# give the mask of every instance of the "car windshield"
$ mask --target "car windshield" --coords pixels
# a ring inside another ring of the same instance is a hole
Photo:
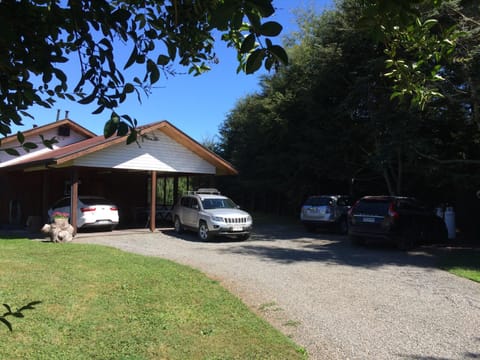
[[[228,208],[237,208],[237,206],[231,199],[227,198],[215,198],[213,199],[204,199],[202,200],[202,204],[204,209],[209,209]]]
[[[310,206],[322,206],[333,205],[333,200],[329,197],[311,197],[306,200],[305,205]]]

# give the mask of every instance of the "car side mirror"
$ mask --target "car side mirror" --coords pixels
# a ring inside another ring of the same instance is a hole
[[[198,204],[194,204],[192,207],[193,209],[198,210],[199,210],[199,205]]]

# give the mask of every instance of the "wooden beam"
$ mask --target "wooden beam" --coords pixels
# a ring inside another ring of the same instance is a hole
[[[166,205],[167,193],[167,178],[165,175],[163,178],[163,205]]]
[[[78,175],[78,168],[73,167],[72,172],[72,176],[70,196],[71,198],[71,205],[70,210],[71,208],[70,222],[74,229],[74,231],[73,235],[76,235],[77,231],[77,226],[78,226],[77,222],[78,204],[78,182],[79,184]]]
[[[41,214],[42,218],[42,222],[43,221],[47,222],[49,220],[47,215],[48,211],[48,206],[49,206],[48,202],[49,188],[49,177],[50,173],[48,171],[44,171],[42,175],[42,212]]]
[[[178,195],[179,176],[177,175],[174,176],[173,193],[173,205],[175,205],[177,201],[178,197],[179,193]]]
[[[151,171],[151,181],[150,208],[150,231],[154,233],[156,226],[156,195],[157,179],[157,175],[156,171]]]

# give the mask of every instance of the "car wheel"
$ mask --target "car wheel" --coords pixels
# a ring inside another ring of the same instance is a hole
[[[418,230],[416,226],[412,225],[413,226],[410,226],[402,232],[397,241],[397,245],[398,249],[405,251],[411,250],[412,249],[416,246],[419,235],[419,234]]]
[[[203,221],[201,222],[200,222],[198,230],[198,235],[201,241],[208,241],[210,238],[211,237],[209,232],[207,224]]]
[[[338,230],[340,234],[344,234],[343,235],[348,233],[348,223],[346,218],[341,218],[339,221],[338,226]]]
[[[349,235],[349,239],[351,244],[355,246],[365,245],[365,241],[364,238],[354,235]]]
[[[174,222],[174,228],[176,233],[181,234],[183,231],[183,225],[182,225],[180,220],[178,216],[176,216]]]

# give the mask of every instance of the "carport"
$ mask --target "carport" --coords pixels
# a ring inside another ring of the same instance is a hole
[[[148,229],[155,231],[157,217],[167,217],[170,209],[166,206],[165,201],[158,203],[159,180],[163,180],[164,189],[168,184],[175,200],[179,192],[179,181],[187,182],[187,190],[190,185],[190,180],[202,177],[209,185],[213,185],[215,176],[238,174],[232,165],[197,142],[167,121],[161,121],[138,128],[138,143],[126,144],[126,136],[113,136],[107,139],[103,136],[90,136],[67,145],[23,155],[0,168],[0,178],[2,189],[0,199],[3,205],[0,211],[1,223],[11,222],[12,214],[12,204],[16,204],[16,220],[24,224],[32,217],[45,219],[48,208],[52,202],[65,195],[71,195],[71,222],[76,230],[77,200],[81,189],[81,194],[98,195],[114,198],[119,204],[125,223],[134,223],[141,214],[146,215]],[[73,132],[77,124],[67,119],[59,122],[59,127],[70,126]],[[40,134],[39,129],[35,129],[35,134]],[[25,131],[25,136],[29,137],[29,132]]]

